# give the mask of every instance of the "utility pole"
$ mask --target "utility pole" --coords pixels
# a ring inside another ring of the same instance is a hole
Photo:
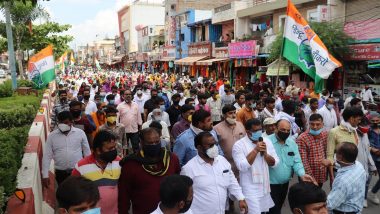
[[[17,89],[17,76],[15,62],[15,56],[13,40],[12,30],[10,14],[10,6],[11,2],[9,1],[5,1],[4,4],[5,15],[6,21],[6,32],[7,38],[8,52],[8,56],[11,73],[12,81],[12,89],[15,90]]]

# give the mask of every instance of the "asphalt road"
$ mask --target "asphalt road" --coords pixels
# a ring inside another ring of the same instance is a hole
[[[368,207],[363,209],[362,212],[362,214],[379,214],[380,212],[380,205],[376,205],[374,204],[370,201],[368,201]],[[282,214],[292,214],[292,212],[290,210],[288,202],[288,198],[287,200],[286,198],[285,203],[282,209]],[[376,183],[379,178],[379,176],[373,176],[371,181],[370,188]],[[327,194],[330,191],[329,182],[326,182],[323,187]],[[298,182],[298,178],[294,177],[292,178],[290,186],[295,183]],[[235,203],[235,210],[234,214],[240,214],[237,203]],[[377,194],[377,195],[380,199],[380,190]]]

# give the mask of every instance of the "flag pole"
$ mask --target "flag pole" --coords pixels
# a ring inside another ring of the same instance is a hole
[[[283,51],[284,41],[285,27],[287,23],[287,18],[288,20],[287,16],[286,16],[285,22],[283,28],[283,34],[281,44],[280,54],[278,62],[278,67],[276,81],[276,87],[275,91],[278,92],[279,84],[279,74],[282,61],[282,57]],[[287,15],[288,15],[289,5],[289,0],[288,1],[287,10],[286,15]]]

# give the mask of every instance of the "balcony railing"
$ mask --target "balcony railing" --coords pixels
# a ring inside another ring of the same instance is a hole
[[[227,10],[230,10],[232,7],[232,3],[230,3],[216,8],[214,10],[216,15],[217,12],[218,13],[223,12]]]
[[[277,0],[253,0],[248,2],[248,7],[250,7],[266,3],[268,3],[276,1]]]

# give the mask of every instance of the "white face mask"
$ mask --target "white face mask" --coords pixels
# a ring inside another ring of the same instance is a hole
[[[227,118],[225,119],[227,123],[232,125],[236,124],[236,118],[225,117]]]
[[[206,150],[206,153],[209,158],[216,158],[219,154],[218,147],[219,146],[215,145],[214,146]]]
[[[67,132],[71,130],[71,126],[68,125],[63,123],[59,123],[61,124],[58,124],[58,129],[62,132]]]

